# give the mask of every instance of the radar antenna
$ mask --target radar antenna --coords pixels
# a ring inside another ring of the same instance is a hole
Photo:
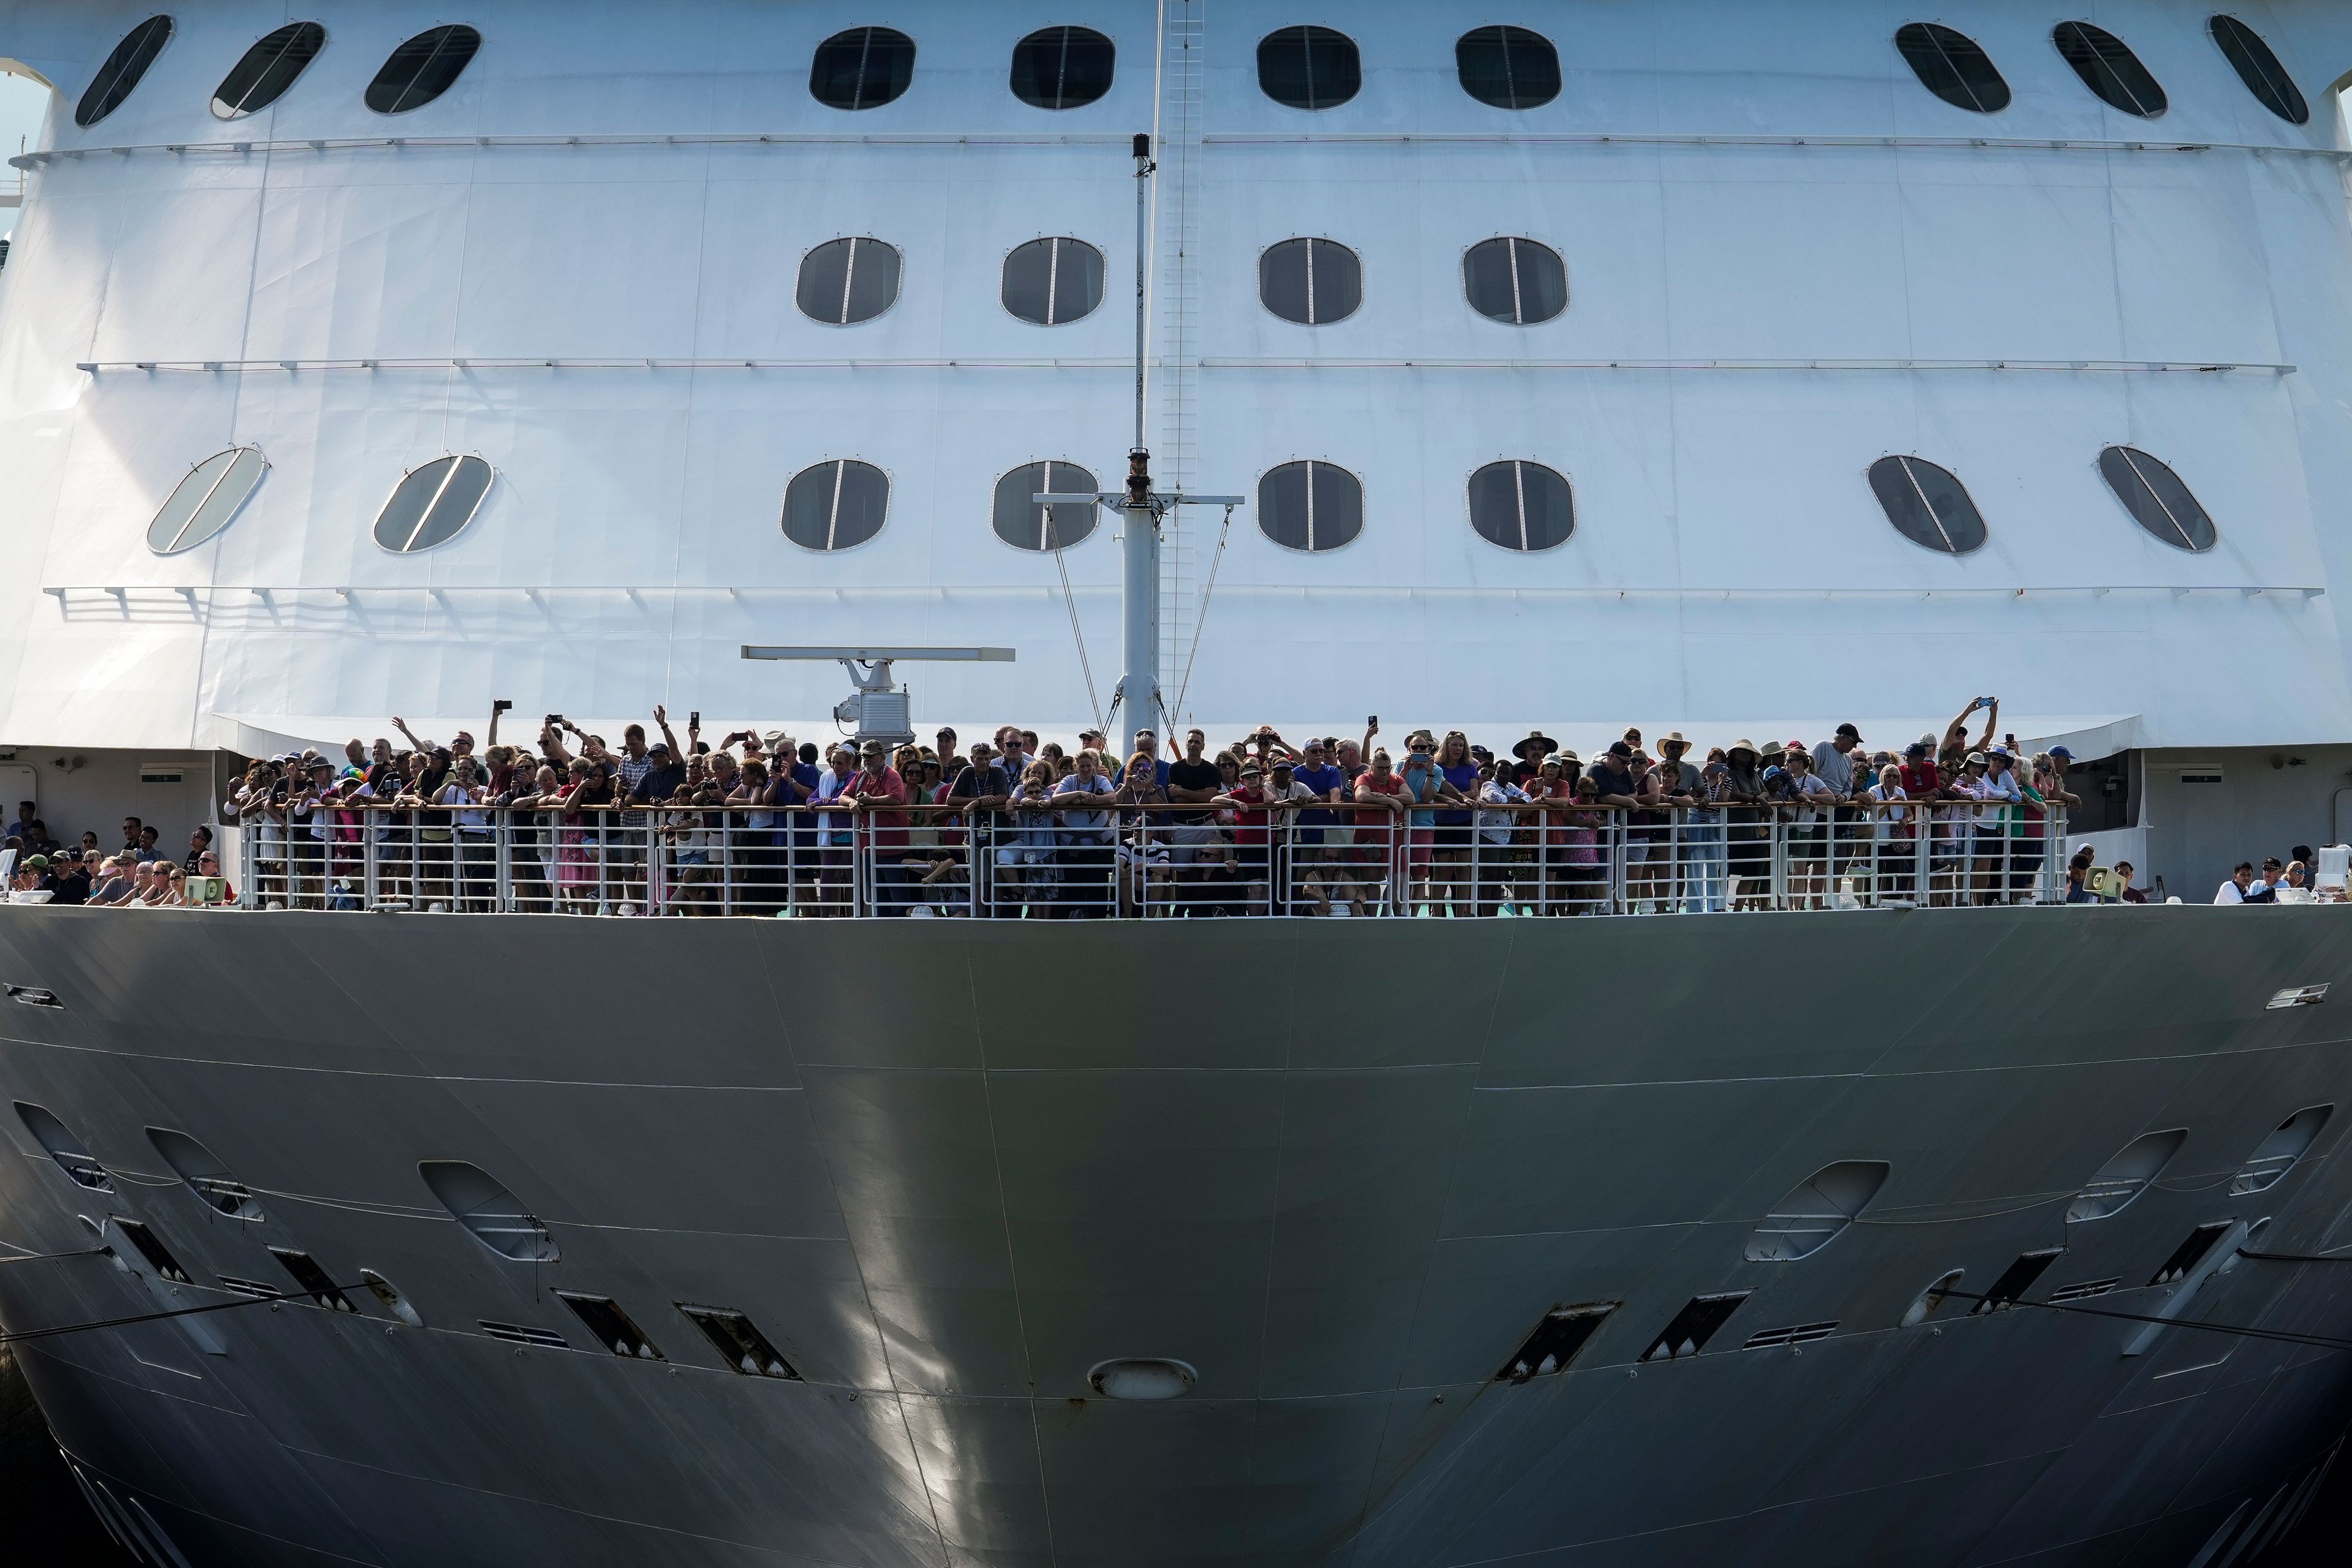
[[[998,647],[881,647],[742,645],[740,656],[748,660],[835,660],[848,668],[856,689],[833,710],[835,721],[854,728],[853,738],[861,745],[869,739],[895,745],[913,742],[910,691],[893,683],[892,666],[898,660],[959,662],[1013,662],[1015,650]]]

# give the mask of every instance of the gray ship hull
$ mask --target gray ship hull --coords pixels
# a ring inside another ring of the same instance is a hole
[[[2352,1335],[2352,1269],[2242,1258],[2193,1290],[2147,1284],[2199,1225],[2267,1220],[2260,1250],[2306,1255],[2352,1241],[2341,1115],[2275,1186],[2233,1194],[2231,1175],[2291,1112],[2352,1099],[2343,1004],[2266,1009],[2276,991],[2352,976],[2352,910],[2003,910],[1516,921],[781,922],[0,910],[0,981],[50,989],[63,1005],[0,1007],[0,1095],[49,1110],[112,1173],[110,1194],[79,1186],[16,1115],[0,1240],[34,1255],[79,1251],[108,1215],[144,1221],[191,1277],[172,1288],[93,1256],[0,1266],[0,1322],[12,1331],[233,1300],[221,1277],[293,1286],[270,1247],[306,1251],[341,1285],[374,1269],[423,1317],[412,1327],[358,1289],[352,1314],[291,1300],[25,1342],[23,1365],[60,1442],[118,1529],[194,1564],[2220,1564],[2292,1522],[2352,1415],[2352,1368],[2336,1350],[2197,1330],[2192,1321]],[[1749,1261],[1748,1233],[1794,1184],[1839,1159],[1891,1167],[1857,1224],[1796,1262]],[[460,1228],[418,1173],[433,1160],[467,1160],[513,1189],[561,1246],[558,1263],[510,1262]],[[2112,1278],[2081,1307],[2179,1318],[2126,1356],[2142,1323],[2028,1307],[1901,1323],[1927,1286],[1955,1269],[1980,1294],[2023,1253],[2063,1247],[2024,1300]],[[2068,1223],[2068,1200],[2124,1144],[2168,1127],[2188,1137],[2157,1181],[2109,1218]],[[1615,1304],[1565,1372],[1513,1384],[1495,1375],[1552,1308]],[[194,1136],[256,1194],[258,1221],[216,1214],[160,1158],[149,1127]],[[793,1381],[730,1372],[677,1304],[740,1310],[802,1374]],[[1165,1403],[1103,1398],[1088,1372],[1117,1356],[1181,1359],[1198,1384]],[[1695,1356],[1640,1360],[1694,1296],[1753,1291]],[[619,1302],[667,1359],[607,1354],[556,1291]],[[484,1322],[552,1331],[572,1349],[509,1343]],[[1747,1350],[1759,1332],[1828,1324],[1820,1337]]]

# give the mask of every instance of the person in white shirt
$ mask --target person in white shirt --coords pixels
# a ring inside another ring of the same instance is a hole
[[[1970,754],[1970,791],[1979,803],[1973,810],[1974,902],[1988,903],[2000,901],[2001,890],[2009,885],[2010,826],[2023,805],[2023,794],[2011,763],[2012,759],[2005,748],[1995,747],[1987,752]],[[1982,762],[1987,771],[1978,775],[1974,765]]]
[[[1480,809],[1475,818],[1482,884],[1477,890],[1478,912],[1511,913],[1522,891],[1515,885],[1526,868],[1513,862],[1509,847],[1519,827],[1537,820],[1533,816],[1503,809]],[[1482,808],[1531,805],[1532,797],[1517,782],[1514,764],[1505,762],[1483,766],[1475,796]]]
[[[1790,776],[1787,789],[1790,797],[1799,803],[1789,835],[1791,892],[1799,908],[1811,907],[1811,900],[1826,890],[1828,821],[1831,813],[1824,807],[1838,798],[1837,794],[1812,768],[1811,753],[1794,747],[1787,752],[1785,766]]]
[[[2245,894],[2254,877],[2254,869],[2251,862],[2242,862],[2235,868],[2231,879],[2221,885],[2212,901],[2216,905],[2239,905],[2246,902]]]
[[[1877,782],[1865,794],[1874,806],[1876,850],[1873,881],[1874,893],[1883,898],[1907,889],[1912,858],[1912,817],[1916,809],[1905,803],[1910,798],[1901,784],[1902,769],[1890,763],[1880,770]]]

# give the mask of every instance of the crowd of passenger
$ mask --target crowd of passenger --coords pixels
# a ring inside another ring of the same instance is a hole
[[[0,864],[7,865],[10,893],[60,905],[137,905],[149,907],[233,903],[236,897],[226,878],[210,827],[200,825],[191,831],[184,852],[176,859],[161,846],[161,829],[134,816],[122,819],[121,849],[106,851],[97,831],[84,831],[76,844],[62,844],[52,836],[32,801],[21,801],[0,845]]]
[[[1132,911],[1146,900],[1197,913],[1265,908],[1269,886],[1300,913],[1370,913],[1397,878],[1416,913],[1493,912],[1517,899],[1549,909],[1595,908],[1613,856],[1631,907],[1730,909],[1764,882],[1777,837],[1801,902],[1830,902],[1835,867],[1858,837],[1896,860],[1925,847],[1965,902],[2024,898],[2040,872],[2046,827],[2078,798],[2066,789],[2067,747],[2028,754],[1998,731],[1998,700],[1979,698],[1937,733],[1874,751],[1850,722],[1825,738],[1696,748],[1678,731],[1649,738],[1633,728],[1587,759],[1538,731],[1498,753],[1458,731],[1413,730],[1391,751],[1372,720],[1360,735],[1286,738],[1266,725],[1215,747],[1200,729],[1169,739],[1138,731],[1122,755],[1093,731],[1069,749],[1014,724],[966,746],[947,728],[929,745],[800,742],[782,731],[739,731],[708,742],[697,714],[678,736],[663,707],[611,742],[551,714],[530,745],[500,742],[501,703],[480,744],[465,730],[440,742],[392,721],[402,742],[350,740],[339,759],[312,749],[253,762],[222,806],[260,846],[253,868],[298,906],[358,907],[358,863],[371,837],[382,895],[452,908],[491,908],[493,836],[502,826],[513,853],[509,908],[717,913],[723,891],[734,909],[847,912],[852,845],[873,850],[872,901],[887,913],[956,912],[977,844],[985,844],[992,888],[1013,888],[1024,913],[1048,916]],[[203,828],[182,866],[160,863],[152,828],[126,822],[131,840],[118,853],[60,849],[20,828],[20,864],[61,902],[234,902]]]

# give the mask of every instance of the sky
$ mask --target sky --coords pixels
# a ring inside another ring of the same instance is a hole
[[[24,148],[37,144],[42,121],[51,95],[49,89],[32,79],[10,75],[0,75],[0,157],[14,156]],[[0,207],[0,236],[12,232],[17,210]],[[0,166],[0,174],[6,177],[0,189],[14,189],[17,172]]]

